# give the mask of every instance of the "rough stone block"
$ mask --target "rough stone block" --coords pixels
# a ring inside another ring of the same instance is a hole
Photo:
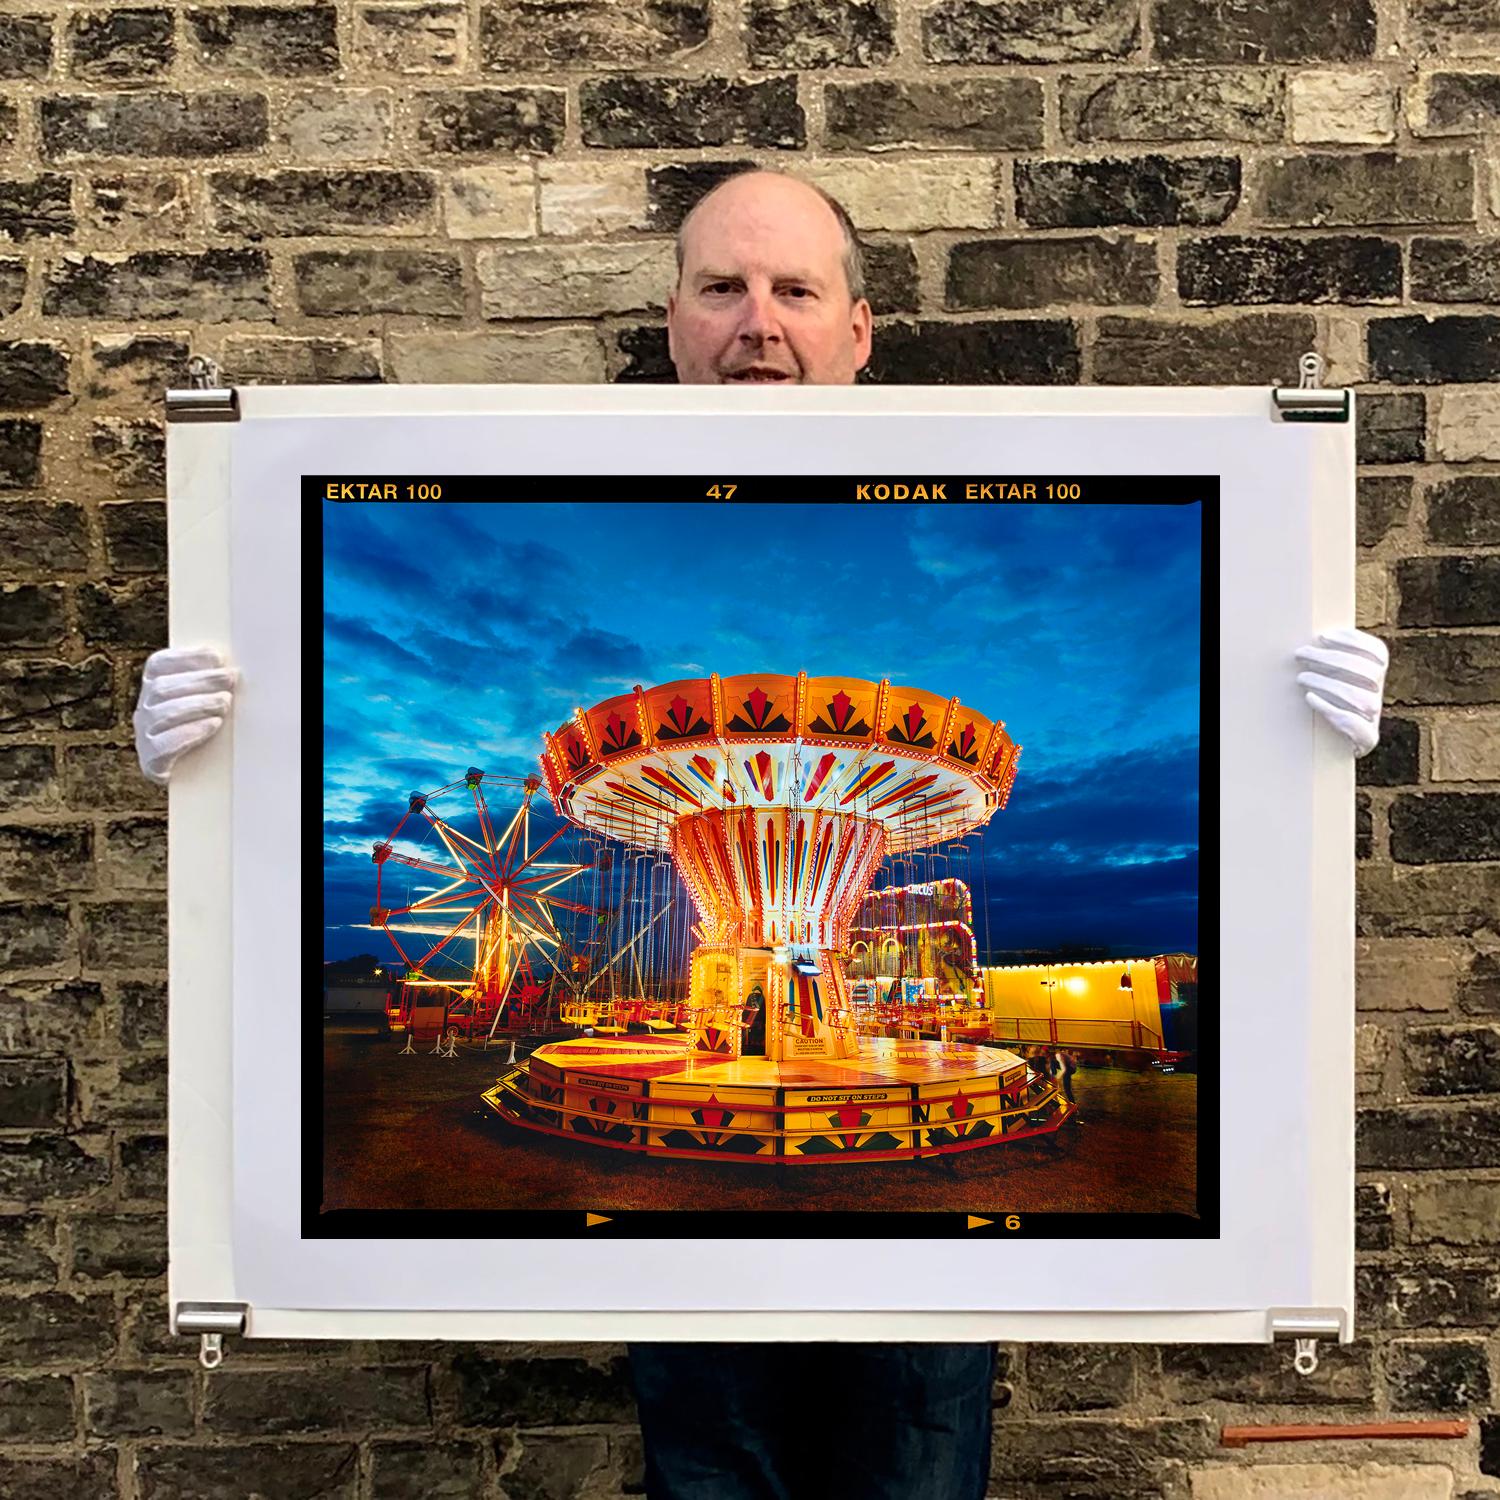
[[[59,1053],[72,1054],[100,1047],[108,1038],[109,1012],[100,985],[74,980],[57,983],[15,984],[0,991],[0,1052],[27,1054]],[[61,930],[54,924],[54,936]]]
[[[84,1426],[89,1435],[98,1437],[187,1436],[193,1432],[192,1375],[173,1371],[108,1370],[87,1373],[82,1379]]]
[[[1465,152],[1404,155],[1387,151],[1357,154],[1319,153],[1268,158],[1258,166],[1250,208],[1258,224],[1279,226],[1340,226],[1472,223],[1475,217],[1473,159]]]
[[[699,201],[722,182],[757,165],[748,159],[707,161],[649,166],[644,170],[644,183],[648,207],[647,226],[659,231],[677,231]],[[631,165],[628,171],[639,174],[639,169]]]
[[[980,228],[996,223],[997,203],[994,163],[986,159],[959,158],[921,160],[832,160],[807,165],[798,174],[839,199],[860,231],[880,230],[903,232],[933,228]]]
[[[539,330],[509,330],[481,333],[392,335],[389,346],[393,379],[401,383],[550,383],[581,384],[598,383],[604,380],[603,350],[593,328],[575,327]]]
[[[1065,75],[1060,82],[1060,112],[1064,139],[1085,143],[1100,141],[1172,142],[1202,140],[1260,143],[1281,141],[1284,131],[1283,80],[1277,71],[1259,69],[1156,70],[1098,75]]]
[[[77,505],[39,501],[9,500],[0,505],[0,578],[21,577],[41,573],[51,576],[80,571],[88,564],[88,535],[84,510]]]
[[[1500,858],[1500,794],[1431,792],[1424,794],[1398,794],[1390,806],[1392,858],[1400,863],[1419,863],[1482,861]]]
[[[425,1427],[432,1421],[430,1373],[426,1367],[407,1369],[383,1364],[376,1379],[372,1370],[327,1368],[311,1371],[273,1370],[225,1371],[209,1385],[204,1406],[204,1423],[218,1433],[265,1436],[347,1429]]]
[[[1041,1344],[1029,1346],[1025,1352],[1026,1381],[1033,1407],[1041,1411],[1084,1411],[1116,1408],[1127,1404],[1134,1396],[1136,1377],[1135,1354],[1130,1346]]]
[[[0,1442],[25,1444],[68,1443],[75,1437],[72,1381],[66,1376],[53,1375],[33,1378],[0,1378]]]
[[[468,23],[463,4],[439,3],[361,5],[355,13],[354,52],[361,77],[373,72],[406,75],[439,75],[463,72],[468,64]]]
[[[1288,1464],[1262,1463],[1234,1466],[1213,1466],[1192,1473],[1191,1500],[1453,1500],[1453,1472],[1444,1465],[1367,1463],[1351,1464]]]
[[[635,163],[589,162],[542,162],[537,169],[540,199],[540,225],[542,234],[575,237],[603,236],[648,226],[648,208],[645,170]]]
[[[48,823],[36,825],[0,825],[0,887],[13,897],[46,896],[65,891],[87,889],[93,885],[93,830],[89,825]]]
[[[156,243],[170,243],[186,234],[194,213],[186,179],[175,172],[143,173],[107,174],[93,177],[81,187],[82,217],[88,228],[107,236],[112,244],[122,238],[148,239]]]
[[[1078,326],[1071,320],[1035,318],[956,323],[933,321],[893,321],[881,329],[866,376],[871,384],[1076,384],[1080,377],[1081,357]]]
[[[1043,144],[1043,96],[1040,81],[1028,78],[981,78],[937,81],[907,81],[888,79],[826,85],[824,92],[824,143],[831,150],[951,149],[966,148],[983,151],[1035,149]]]
[[[108,1297],[78,1297],[58,1292],[47,1292],[24,1296],[0,1295],[0,1357],[6,1365],[43,1368],[56,1365],[91,1364],[109,1357],[114,1347],[116,1330],[112,1304]],[[0,1493],[7,1493],[1,1483]]]
[[[416,94],[414,105],[416,139],[420,150],[445,156],[502,152],[552,153],[562,142],[565,117],[565,92],[557,88],[484,87],[425,90]]]
[[[236,383],[299,384],[378,382],[381,378],[380,344],[376,339],[351,339],[258,335],[232,335],[226,339],[222,351],[223,377]]]
[[[1174,321],[1160,315],[1133,317],[1112,314],[1098,319],[1094,359],[1094,380],[1102,384],[1250,384],[1268,369],[1295,369],[1299,354],[1316,344],[1316,323],[1309,314],[1254,313],[1207,322]]]
[[[167,804],[165,789],[157,787],[141,775],[133,746],[95,745],[65,745],[62,764],[64,792],[68,806],[75,809],[117,811],[158,809],[164,812]]]
[[[14,243],[71,235],[78,224],[72,207],[72,178],[54,173],[43,173],[24,179],[0,178],[0,233]]]
[[[104,824],[101,854],[101,874],[114,887],[125,890],[166,889],[166,822],[158,818],[144,817],[114,820]]]
[[[268,257],[260,250],[229,248],[201,252],[145,251],[125,256],[64,255],[50,267],[44,291],[43,310],[46,316],[128,320],[176,319],[183,322],[263,319],[272,315]]]
[[[122,1199],[148,1201],[164,1205],[166,1195],[167,1171],[167,1145],[165,1137],[144,1135],[124,1139],[120,1145],[120,1167],[119,1191]]]
[[[63,588],[59,585],[33,584],[0,584],[0,646],[46,646],[60,643],[66,631]]]
[[[1388,567],[1382,562],[1361,562],[1356,564],[1356,623],[1359,628],[1370,630],[1377,629],[1389,620],[1391,609],[1390,603],[1391,581]]]
[[[110,334],[95,336],[90,342],[90,374],[85,390],[90,399],[112,407],[149,405],[159,409],[163,391],[187,384],[187,362],[191,352],[188,338],[174,335]]]
[[[1401,559],[1396,566],[1402,601],[1398,623],[1404,626],[1500,625],[1500,558],[1489,554],[1472,557],[1425,557]]]
[[[1018,7],[988,3],[984,0],[942,0],[921,13],[922,54],[929,62],[958,64],[1037,63],[1119,59],[1130,56],[1140,44],[1139,9],[1127,0],[1089,0],[1067,7]]]
[[[1455,1169],[1500,1167],[1500,1104],[1469,1102],[1359,1111],[1356,1135],[1357,1165],[1362,1168],[1379,1170],[1448,1168]]]
[[[166,596],[156,580],[142,580],[118,585],[84,584],[77,591],[79,623],[85,639],[91,644],[154,650],[167,644]]]
[[[56,769],[54,748],[50,745],[0,745],[0,804],[11,813],[55,808],[59,800],[59,783]]]
[[[1356,762],[1356,781],[1359,786],[1389,786],[1412,785],[1419,781],[1420,727],[1416,722],[1382,715],[1381,738],[1375,749]]]
[[[113,673],[110,661],[104,656],[92,656],[76,663],[40,658],[0,659],[0,732],[11,733],[46,728],[79,729],[107,728],[113,719]]]
[[[1292,140],[1303,145],[1382,145],[1395,140],[1397,90],[1387,76],[1378,72],[1319,71],[1294,74],[1287,84]]]
[[[24,301],[27,282],[27,267],[24,261],[18,258],[0,257],[0,320],[18,311]]]
[[[1412,633],[1401,636],[1396,645],[1386,683],[1386,702],[1394,704],[1482,704],[1500,701],[1500,638],[1465,633],[1425,634]]]
[[[1467,1175],[1460,1179],[1447,1180],[1415,1179],[1407,1192],[1409,1235],[1412,1243],[1418,1245],[1444,1245],[1462,1249],[1488,1250],[1494,1245],[1496,1223],[1500,1223],[1500,1180],[1486,1180]]]
[[[1451,1008],[1458,980],[1465,967],[1460,948],[1445,940],[1403,937],[1363,937],[1356,940],[1356,992],[1358,1008],[1363,1011],[1444,1011]]]
[[[1405,1035],[1406,1072],[1413,1093],[1424,1096],[1454,1096],[1500,1092],[1500,1025],[1472,1025],[1468,1026],[1414,1026]]]
[[[0,1458],[0,1492],[9,1500],[57,1500],[60,1495],[73,1500],[106,1500],[115,1492],[117,1456],[111,1449],[80,1456],[36,1458]]]
[[[455,1382],[455,1415],[458,1426],[521,1427],[552,1425],[557,1411],[567,1410],[571,1424],[633,1423],[635,1406],[628,1380],[628,1367],[624,1357],[538,1356],[498,1357],[488,1354],[464,1352],[454,1356],[451,1369]]]
[[[448,174],[443,183],[443,218],[450,239],[534,238],[536,234],[536,184],[531,166],[499,164],[460,169]]]
[[[1414,300],[1445,302],[1500,302],[1500,238],[1473,242],[1452,238],[1415,237],[1410,245],[1411,295]]]
[[[1463,71],[1420,74],[1415,86],[1407,93],[1407,116],[1413,135],[1426,137],[1472,135],[1495,130],[1500,124],[1500,73]]]
[[[1434,721],[1432,728],[1432,758],[1431,779],[1435,782],[1471,781],[1500,781],[1500,712],[1471,712],[1465,713],[1448,713]]]
[[[143,1445],[136,1451],[135,1474],[140,1500],[187,1500],[191,1496],[275,1496],[277,1500],[354,1500],[361,1493],[359,1450],[353,1443],[320,1443],[282,1442],[216,1448],[178,1445],[160,1446]]]
[[[288,170],[262,174],[240,172],[214,173],[207,178],[213,226],[225,234],[249,237],[377,234],[383,236],[432,234],[436,225],[437,188],[433,174],[421,171],[366,169]]]
[[[258,149],[266,143],[268,132],[267,101],[262,94],[207,89],[193,94],[175,91],[55,96],[39,100],[39,120],[44,154],[55,161],[87,157],[215,157]],[[277,15],[297,15],[297,11],[274,11]]]
[[[663,240],[571,245],[564,247],[525,247],[482,250],[475,256],[484,318],[583,317],[665,307],[666,296],[676,279],[675,259],[671,245]]]
[[[689,78],[623,77],[583,81],[578,90],[584,144],[591,146],[648,149],[674,149],[737,145],[796,150],[806,144],[805,117],[797,98],[797,78],[793,75],[778,75],[754,82],[721,77]]]
[[[110,1180],[109,1143],[107,1136],[65,1137],[50,1134],[28,1138],[0,1138],[0,1198],[36,1203],[85,1197],[96,1192]],[[0,1354],[7,1365],[28,1365],[34,1362],[31,1355],[46,1347],[46,1326],[54,1311],[46,1305],[34,1309],[34,1322],[9,1328],[11,1298],[0,1296]],[[88,1317],[80,1317],[75,1324],[65,1318],[66,1309],[56,1317],[68,1329],[87,1329]],[[9,1342],[12,1338],[25,1347],[17,1349]],[[92,1330],[99,1337],[103,1329]]]
[[[120,1019],[120,1040],[124,1047],[134,1049],[165,1047],[167,1038],[167,1004],[165,982],[123,982],[116,987]]]
[[[1409,0],[1406,10],[1406,25],[1412,48],[1417,52],[1457,57],[1474,56],[1492,59],[1500,50],[1500,14],[1489,0]]]
[[[1355,1191],[1356,1233],[1356,1249],[1360,1251],[1388,1250],[1392,1247],[1394,1240],[1394,1226],[1390,1185],[1383,1183],[1358,1184]]]
[[[1347,303],[1400,302],[1402,297],[1402,258],[1400,242],[1371,236],[1336,235],[1302,239],[1279,236],[1212,235],[1182,242],[1178,252],[1178,291],[1184,304]]]
[[[1361,392],[1358,397],[1359,416],[1356,437],[1357,462],[1361,464],[1420,462],[1426,457],[1426,398],[1422,392]]]
[[[1194,0],[1165,0],[1152,11],[1156,56],[1164,60],[1225,63],[1254,63],[1353,62],[1375,55],[1376,17],[1373,0],[1342,0],[1310,9],[1294,0],[1229,0],[1207,7]]]
[[[1267,1358],[1266,1350],[1250,1346],[1202,1345],[1169,1345],[1161,1348],[1162,1394],[1171,1402],[1187,1404],[1214,1401],[1254,1404],[1299,1405],[1336,1405],[1369,1403],[1373,1396],[1372,1348],[1367,1342],[1319,1348],[1319,1368],[1311,1377],[1299,1377],[1286,1362]]]
[[[1375,547],[1394,529],[1405,525],[1409,514],[1412,496],[1412,478],[1408,475],[1378,475],[1360,474],[1356,482],[1357,518],[1357,540],[1360,547]]]
[[[482,1444],[466,1441],[435,1441],[427,1439],[415,1442],[375,1442],[370,1445],[372,1461],[372,1500],[403,1500],[418,1494],[426,1500],[466,1500],[483,1493],[486,1487],[485,1449]],[[542,1486],[556,1486],[560,1477],[555,1469],[542,1478]]]
[[[38,485],[41,475],[42,424],[36,421],[21,419],[0,420],[0,490],[29,489]]]
[[[1378,1097],[1384,1088],[1387,1065],[1392,1053],[1391,1033],[1381,1026],[1371,1023],[1361,1023],[1355,1029],[1355,1068],[1356,1094],[1362,1098]]]
[[[186,16],[187,30],[200,66],[208,72],[275,79],[314,77],[335,72],[339,63],[336,10],[332,4],[304,4],[294,8],[254,4],[236,4],[188,9]]]
[[[1434,441],[1435,457],[1446,462],[1469,462],[1500,461],[1500,389],[1455,390],[1444,392],[1437,412]],[[1488,354],[1481,352],[1477,362],[1483,362]]]
[[[1225,156],[1173,157],[1151,155],[1134,158],[1098,158],[1083,160],[1018,160],[1014,168],[1017,215],[1021,221],[1035,228],[1122,226],[1210,225],[1224,222],[1240,200],[1241,172],[1239,159]]]
[[[613,0],[607,5],[590,4],[588,0],[508,0],[480,7],[480,48],[482,69],[492,72],[543,72],[587,66],[632,70],[683,59],[706,42],[711,30],[710,0],[682,0],[669,6],[649,0]]]
[[[1492,1391],[1485,1344],[1474,1340],[1395,1340],[1387,1348],[1385,1360],[1392,1409],[1396,1411],[1460,1411],[1488,1402]]]
[[[274,136],[298,162],[372,161],[386,159],[390,154],[393,128],[393,102],[389,90],[314,88],[294,92],[280,105]]]
[[[744,38],[750,65],[756,69],[844,67],[876,67],[889,63],[896,52],[896,17],[894,0],[750,0],[745,9]]]
[[[122,8],[76,13],[69,23],[70,72],[73,76],[88,81],[119,82],[150,81],[169,71],[175,55],[173,12],[164,8]]]
[[[1452,315],[1435,317],[1417,316],[1372,319],[1367,331],[1372,379],[1401,383],[1500,382],[1500,315]],[[1493,393],[1500,400],[1500,390]]]
[[[166,967],[166,902],[159,900],[123,900],[83,903],[79,909],[82,933],[82,957],[86,971],[141,968],[160,969]]]
[[[54,16],[39,14],[0,14],[0,78],[11,80],[44,78],[51,68]]]
[[[361,251],[317,251],[295,256],[293,266],[299,305],[310,316],[366,315],[380,313],[459,317],[465,309],[462,264],[457,256],[446,251],[372,249]]]
[[[159,495],[164,491],[166,482],[165,435],[162,423],[153,418],[122,418],[106,417],[97,419],[91,424],[85,466],[108,477],[113,493],[123,496]],[[89,586],[80,595],[80,600],[87,601],[92,613],[99,600]]]
[[[1077,236],[1068,238],[985,240],[956,243],[949,252],[944,305],[953,310],[988,308],[1034,308],[1070,303],[1101,305],[1152,304],[1157,297],[1159,279],[1156,247],[1152,241],[1136,237]]]
[[[0,1130],[52,1130],[65,1128],[68,1124],[69,1102],[69,1067],[64,1060],[56,1058],[0,1058]]]
[[[166,1273],[167,1247],[164,1224],[154,1215],[95,1214],[79,1218],[72,1224],[74,1275],[92,1279],[115,1276],[139,1279],[155,1277]]]

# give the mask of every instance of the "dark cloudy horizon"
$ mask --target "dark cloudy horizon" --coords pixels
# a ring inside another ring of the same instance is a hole
[[[499,503],[404,506],[325,504],[325,959],[386,950],[384,936],[365,925],[375,892],[370,844],[391,834],[412,790],[431,791],[478,765],[492,775],[535,772],[543,738],[580,706],[644,685],[713,672],[842,673],[928,689],[1002,720],[1024,751],[1009,805],[990,822],[974,852],[975,928],[992,952],[1086,949],[1124,957],[1197,948],[1200,617],[1198,506],[785,506]]]

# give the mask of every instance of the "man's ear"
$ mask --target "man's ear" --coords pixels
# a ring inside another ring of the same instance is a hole
[[[862,297],[854,305],[852,311],[852,326],[855,350],[855,371],[863,369],[869,360],[872,348],[873,316],[869,301]]]
[[[669,358],[675,364],[676,360],[675,353],[674,326],[676,307],[675,291],[669,293],[666,306],[667,331],[669,354]]]

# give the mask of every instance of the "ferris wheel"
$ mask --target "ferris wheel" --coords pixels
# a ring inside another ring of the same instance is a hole
[[[414,1012],[435,1013],[438,1028],[464,1026],[472,1038],[478,1030],[491,1038],[508,1010],[520,1021],[542,1001],[550,974],[564,975],[558,959],[565,940],[561,913],[592,913],[594,909],[565,892],[591,865],[546,856],[569,829],[565,824],[534,842],[531,809],[541,778],[493,776],[471,766],[462,778],[434,791],[409,793],[407,810],[388,838],[373,845],[377,887],[369,924],[385,931],[406,969],[393,1025],[406,1030]]]

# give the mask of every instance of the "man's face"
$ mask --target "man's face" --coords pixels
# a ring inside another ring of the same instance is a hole
[[[851,384],[870,355],[872,316],[867,300],[852,301],[843,265],[844,237],[834,213],[816,192],[801,182],[770,174],[747,174],[715,190],[691,215],[684,232],[684,261],[677,287],[668,300],[669,349],[681,383],[766,383]]]

